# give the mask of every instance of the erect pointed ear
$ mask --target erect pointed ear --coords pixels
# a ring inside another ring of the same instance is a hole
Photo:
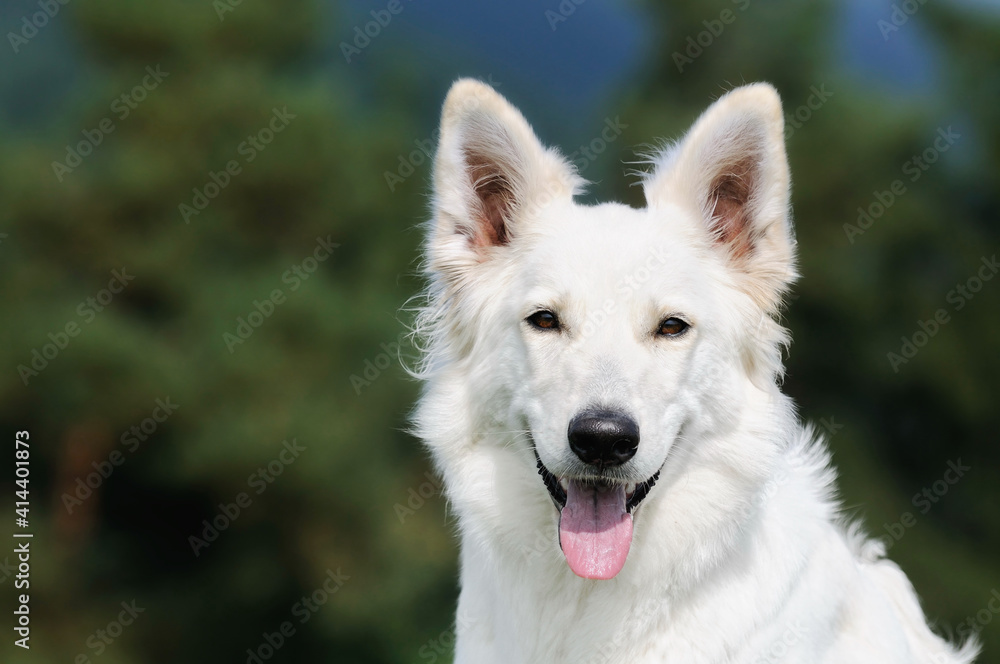
[[[643,185],[647,203],[652,208],[669,204],[678,204],[694,211],[714,244],[737,274],[739,285],[766,311],[774,311],[780,306],[782,295],[797,276],[795,269],[795,247],[790,218],[790,177],[784,143],[784,126],[780,97],[771,85],[760,83],[738,88],[723,96],[701,115],[683,140],[657,157],[653,171]]]
[[[494,248],[506,246],[537,214],[545,204],[560,199],[571,199],[583,182],[571,167],[556,151],[544,148],[522,115],[490,86],[471,79],[461,79],[453,85],[446,98],[442,114],[439,143],[434,166],[434,215],[429,242],[431,268],[444,272],[488,259]]]

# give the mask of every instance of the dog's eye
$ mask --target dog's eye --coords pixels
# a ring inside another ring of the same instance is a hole
[[[662,321],[658,329],[657,334],[661,336],[672,337],[676,337],[682,334],[690,327],[688,323],[676,317],[671,317]]]
[[[537,329],[546,330],[558,330],[560,326],[558,318],[553,312],[547,310],[543,310],[534,313],[526,319],[531,325]]]

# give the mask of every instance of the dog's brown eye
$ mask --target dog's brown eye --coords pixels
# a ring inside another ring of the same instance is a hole
[[[553,312],[547,310],[543,310],[535,313],[528,317],[527,320],[534,328],[545,330],[557,330],[560,326],[558,318]]]
[[[661,336],[674,337],[681,335],[689,328],[689,324],[682,320],[674,317],[670,317],[662,321],[658,330],[657,334]]]

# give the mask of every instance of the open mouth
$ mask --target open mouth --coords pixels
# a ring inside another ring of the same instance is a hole
[[[627,484],[607,478],[558,478],[546,468],[535,450],[538,471],[549,493],[560,512],[559,527],[560,546],[572,571],[579,576],[590,579],[610,579],[617,575],[623,567],[629,551],[633,532],[632,513],[646,497],[658,478],[659,471],[644,482]]]

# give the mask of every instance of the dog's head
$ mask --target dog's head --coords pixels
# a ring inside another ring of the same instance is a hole
[[[464,383],[465,403],[477,407],[474,439],[491,430],[526,434],[499,438],[501,446],[529,448],[537,464],[536,495],[544,499],[543,485],[559,513],[559,542],[573,572],[588,578],[612,578],[622,569],[631,544],[634,515],[661,476],[670,474],[671,453],[681,441],[723,436],[737,427],[749,402],[747,392],[773,386],[784,332],[773,318],[795,273],[789,213],[789,182],[780,99],[767,84],[748,85],[726,94],[701,116],[683,140],[655,155],[643,184],[647,207],[638,210],[620,204],[580,205],[573,200],[583,183],[568,160],[541,144],[522,115],[490,87],[468,79],[455,83],[445,102],[434,174],[434,209],[427,249],[431,302],[424,321],[431,330],[427,372],[444,372]],[[750,444],[747,449],[715,448],[716,462],[750,476],[767,452]]]

